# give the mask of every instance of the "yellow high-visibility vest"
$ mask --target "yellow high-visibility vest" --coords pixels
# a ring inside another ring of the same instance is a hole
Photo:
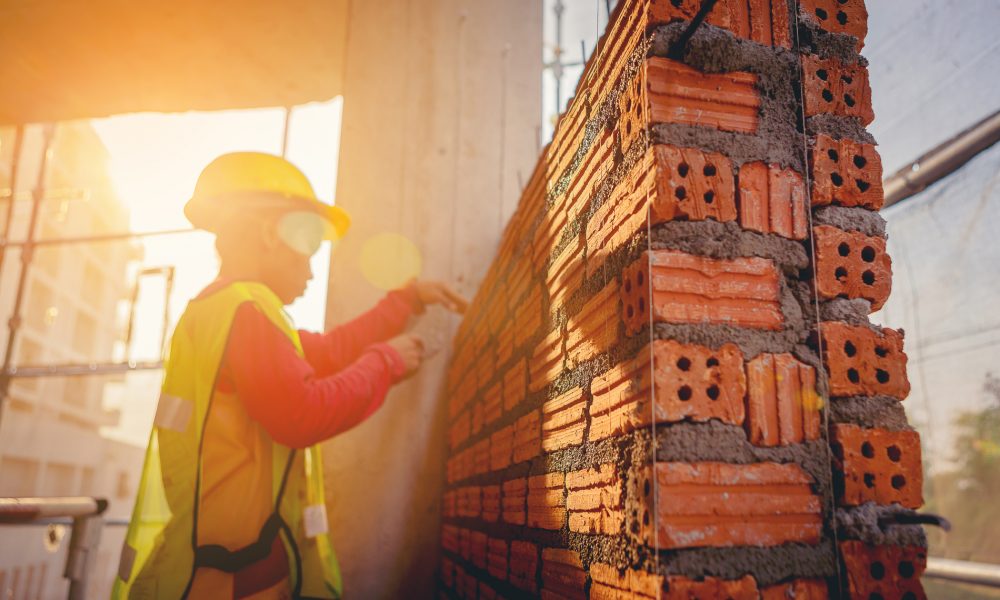
[[[161,392],[133,514],[126,536],[112,598],[232,598],[233,573],[268,556],[276,537],[282,541],[289,561],[289,578],[269,593],[255,594],[252,598],[341,598],[340,570],[327,533],[321,454],[318,445],[299,452],[274,442],[260,424],[251,420],[236,397],[216,390],[217,378],[237,308],[250,302],[291,339],[299,355],[303,355],[300,340],[278,297],[264,284],[239,281],[189,303],[172,338]]]

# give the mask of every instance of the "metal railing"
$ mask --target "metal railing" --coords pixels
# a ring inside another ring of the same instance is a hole
[[[64,573],[69,582],[68,599],[73,600],[84,600],[87,596],[87,587],[104,525],[127,525],[127,520],[108,521],[102,516],[109,503],[103,498],[83,497],[18,498],[14,497],[0,497],[0,525],[13,525],[32,526],[58,524],[70,525],[71,529]]]

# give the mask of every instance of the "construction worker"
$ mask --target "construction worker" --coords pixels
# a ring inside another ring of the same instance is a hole
[[[311,275],[310,258],[324,240],[339,240],[347,231],[350,219],[343,210],[320,203],[302,172],[280,157],[259,153],[234,153],[217,157],[201,174],[184,213],[195,226],[214,233],[221,264],[218,278],[188,304],[174,332],[135,508],[126,537],[113,594],[115,598],[340,598],[342,589],[338,565],[327,533],[321,452],[317,444],[362,422],[380,407],[389,388],[419,367],[424,349],[418,337],[401,333],[411,316],[436,303],[462,313],[467,302],[444,283],[415,282],[390,293],[369,312],[324,334],[296,331],[282,308],[302,294]]]

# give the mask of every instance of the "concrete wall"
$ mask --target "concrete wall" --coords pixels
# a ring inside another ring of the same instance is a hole
[[[327,325],[347,319],[371,306],[383,294],[360,274],[359,261],[364,241],[381,232],[398,232],[416,244],[423,257],[422,277],[455,281],[466,294],[474,291],[494,254],[501,230],[512,212],[538,154],[536,140],[541,110],[541,0],[438,1],[392,0],[351,3],[344,80],[344,107],[337,201],[355,217],[352,232],[333,254]],[[425,366],[421,373],[392,392],[384,407],[366,423],[328,443],[324,451],[330,526],[343,569],[346,594],[356,598],[424,597],[432,594],[440,531],[440,502],[445,452],[445,405],[438,393],[447,357],[443,353]],[[448,339],[458,322],[437,313],[425,318]]]

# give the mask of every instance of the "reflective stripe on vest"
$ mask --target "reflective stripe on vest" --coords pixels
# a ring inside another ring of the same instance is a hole
[[[292,596],[307,598],[340,598],[340,572],[326,530],[321,455],[317,446],[297,452],[272,441],[258,425],[245,441],[238,426],[204,435],[210,422],[217,425],[252,423],[235,396],[216,392],[216,381],[236,311],[243,303],[251,303],[290,339],[301,357],[301,343],[278,298],[266,286],[256,283],[235,283],[189,303],[174,332],[132,519],[129,525],[112,596],[116,598],[177,598],[219,597],[231,574],[267,557],[276,538],[282,540],[289,560],[289,583]],[[260,523],[258,532],[219,527],[243,516],[225,511],[219,499],[240,498],[221,463],[205,464],[207,446],[215,443],[213,456],[225,463],[229,446],[216,438],[221,432],[230,436],[229,442],[248,443],[246,453],[235,458],[243,475],[256,482],[254,490],[271,490],[259,504],[260,495],[248,495],[259,516],[247,522]],[[207,494],[215,494],[208,508],[203,506]],[[268,473],[265,480],[254,474]],[[231,541],[214,539],[219,535]]]

